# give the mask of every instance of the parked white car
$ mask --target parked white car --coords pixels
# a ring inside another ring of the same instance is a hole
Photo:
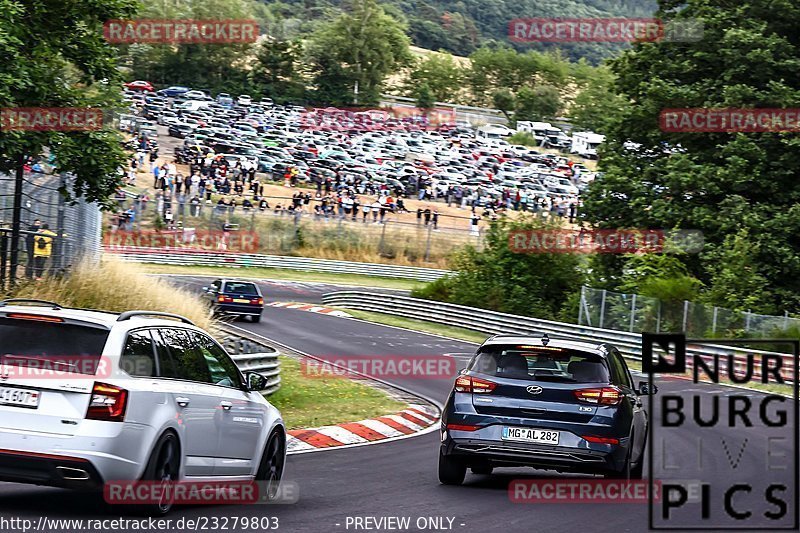
[[[241,372],[229,355],[212,337],[183,317],[147,311],[132,311],[120,314],[64,308],[49,302],[25,300],[0,301],[0,467],[0,480],[96,491],[109,481],[264,481],[269,497],[277,495],[285,461],[286,432],[280,413],[259,391],[266,387],[266,377],[253,372]],[[172,505],[170,501],[141,505],[151,514],[166,514]]]

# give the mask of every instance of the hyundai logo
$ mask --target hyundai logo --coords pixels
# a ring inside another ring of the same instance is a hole
[[[533,385],[526,387],[526,391],[531,394],[534,395],[540,394],[543,390],[542,387],[534,385]]]

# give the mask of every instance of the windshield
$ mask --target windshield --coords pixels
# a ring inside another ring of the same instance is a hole
[[[555,347],[519,345],[491,345],[483,348],[476,356],[468,367],[468,370],[492,376],[517,379],[573,382],[578,383],[610,383],[610,375],[605,359],[594,353]]]
[[[257,296],[258,295],[258,291],[255,285],[251,283],[229,282],[225,284],[225,293],[232,293]]]

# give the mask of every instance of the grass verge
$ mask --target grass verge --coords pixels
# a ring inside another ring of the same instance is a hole
[[[145,272],[149,273],[195,275],[207,275],[225,277],[247,277],[294,281],[306,281],[363,287],[372,287],[408,290],[424,285],[422,281],[377,277],[353,274],[339,274],[252,267],[233,268],[229,267],[169,265],[152,264],[142,264],[138,266]]]
[[[280,356],[282,386],[276,393],[269,397],[270,402],[280,409],[288,429],[315,427],[359,420],[395,413],[405,408],[405,404],[391,398],[381,391],[344,377],[329,376],[323,377],[308,377],[303,374],[301,363],[297,359],[285,356]]]

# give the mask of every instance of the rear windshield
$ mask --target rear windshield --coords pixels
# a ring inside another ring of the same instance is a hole
[[[247,295],[258,295],[257,289],[255,285],[251,283],[227,282],[225,285],[225,293],[233,293]]]
[[[101,358],[102,352],[109,334],[109,330],[71,324],[51,323],[31,320],[0,318],[0,364],[5,365],[95,375]]]
[[[594,353],[555,347],[520,345],[490,345],[481,349],[467,369],[491,376],[538,381],[557,381],[581,383],[610,383],[609,371],[604,358]]]

